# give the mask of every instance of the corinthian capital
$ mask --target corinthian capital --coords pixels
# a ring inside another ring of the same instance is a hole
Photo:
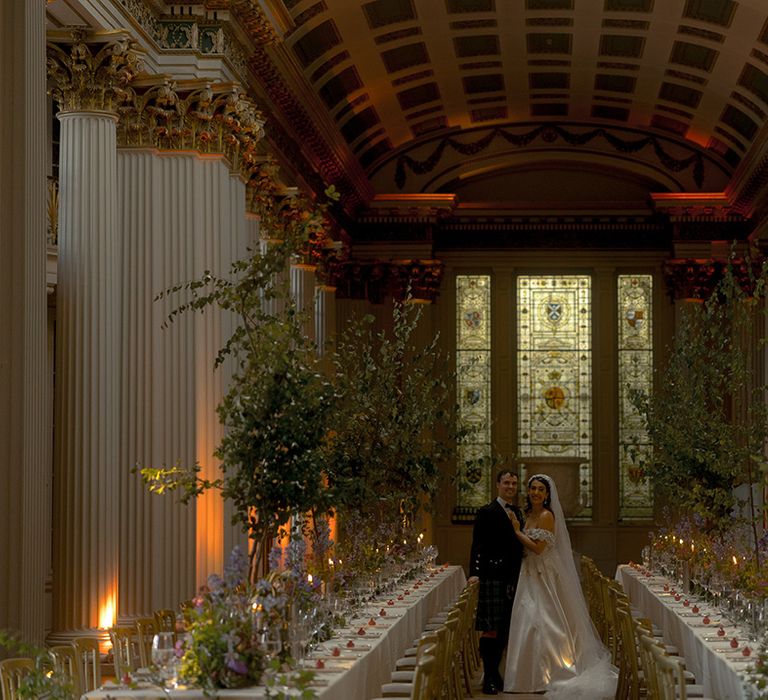
[[[48,74],[51,86],[49,92],[56,101],[61,112],[96,111],[116,112],[115,99],[140,70],[140,60],[136,45],[125,32],[90,33],[83,28],[78,27],[66,32],[49,32],[47,64]]]
[[[252,101],[236,85],[203,83],[199,81],[171,81],[166,79],[161,82],[138,81],[120,92],[119,103],[116,109],[120,117],[118,128],[118,143],[123,147],[152,147],[161,150],[194,150],[201,153],[222,154],[228,159],[234,170],[240,170],[246,178],[259,163],[255,145],[263,136],[264,120]]]

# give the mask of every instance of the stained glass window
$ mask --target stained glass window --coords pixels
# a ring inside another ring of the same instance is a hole
[[[491,501],[491,278],[487,275],[457,275],[456,280],[457,317],[456,325],[457,399],[462,424],[472,429],[458,444],[457,464],[459,469],[457,506],[459,510],[471,511]]]
[[[518,316],[517,370],[518,374],[518,457],[522,463],[526,457],[575,458],[579,472],[575,516],[582,518],[591,517],[592,495],[592,339],[591,316],[591,277],[570,275],[549,276],[519,276],[517,284]]]
[[[636,410],[629,402],[628,396],[631,389],[639,389],[651,393],[653,376],[652,323],[652,275],[618,275],[618,354],[619,416],[620,512],[621,519],[643,519],[652,517],[652,496],[649,483],[643,474],[641,464],[643,456],[649,455],[651,448],[648,435]]]

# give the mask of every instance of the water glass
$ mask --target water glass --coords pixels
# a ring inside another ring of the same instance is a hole
[[[153,663],[157,668],[161,679],[165,687],[171,688],[176,686],[177,680],[177,661],[174,636],[172,632],[161,632],[154,635],[152,643],[151,657]]]

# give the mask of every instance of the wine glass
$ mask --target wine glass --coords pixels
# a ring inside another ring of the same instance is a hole
[[[282,650],[282,639],[279,630],[269,627],[264,627],[260,633],[260,641],[265,659],[265,667],[270,668],[273,660],[279,656]]]
[[[157,668],[161,679],[165,687],[175,687],[177,682],[177,661],[174,636],[172,632],[160,632],[154,635],[152,643],[151,657],[154,664]]]

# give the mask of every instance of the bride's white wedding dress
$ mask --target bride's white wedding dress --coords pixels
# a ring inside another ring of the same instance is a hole
[[[539,555],[527,550],[523,561],[511,617],[504,685],[505,692],[545,692],[548,698],[595,700],[614,697],[617,678],[616,669],[611,665],[609,653],[598,638],[587,609],[574,563],[563,515],[552,479],[547,478],[550,483],[552,510],[555,517],[555,533],[542,529],[529,529],[524,532],[532,539],[547,543]]]

